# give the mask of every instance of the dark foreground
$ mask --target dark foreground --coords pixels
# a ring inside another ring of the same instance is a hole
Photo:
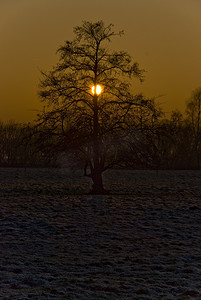
[[[1,264],[0,271],[0,299],[91,299],[95,300],[102,299],[139,299],[143,300],[154,299],[201,299],[201,172],[185,171],[172,172],[164,171],[157,173],[153,171],[139,171],[131,172],[113,171],[105,175],[106,187],[112,191],[110,195],[98,196],[84,195],[83,191],[88,188],[89,181],[78,173],[71,174],[66,170],[40,170],[0,169],[1,186],[0,191],[1,210],[0,219],[1,224],[0,231],[1,236],[0,255]]]

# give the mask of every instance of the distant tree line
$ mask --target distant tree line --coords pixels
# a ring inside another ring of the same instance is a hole
[[[150,111],[141,107],[135,112],[135,126],[123,133],[122,140],[123,146],[119,141],[115,143],[116,135],[109,136],[105,144],[109,151],[108,160],[108,164],[115,159],[115,163],[111,167],[142,169],[201,169],[201,88],[197,88],[192,94],[186,105],[186,110],[184,115],[179,111],[173,111],[168,119],[160,109]],[[83,143],[77,145],[68,149],[68,145],[63,138],[61,141],[59,136],[53,135],[41,137],[37,132],[47,133],[49,129],[43,125],[35,127],[35,125],[27,124],[21,124],[11,121],[7,123],[0,122],[0,167],[52,167],[69,166],[74,164],[78,167],[87,169],[87,160],[85,155],[86,151],[82,151]],[[120,130],[117,134],[121,134]]]
[[[27,124],[23,124],[12,121],[6,123],[0,122],[0,166],[3,167],[47,167],[54,166],[54,160],[52,155],[40,148],[33,133],[33,125]]]

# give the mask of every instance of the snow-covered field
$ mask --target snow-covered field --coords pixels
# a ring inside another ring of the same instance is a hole
[[[0,299],[81,299],[85,300],[112,299],[139,299],[143,300],[154,299],[201,299],[201,171],[130,171],[114,170],[106,173],[104,179],[106,189],[110,191],[109,195],[99,196],[89,195],[90,179],[82,176],[82,172],[65,169],[11,169],[1,168],[0,173],[0,199],[1,203],[0,220]]]

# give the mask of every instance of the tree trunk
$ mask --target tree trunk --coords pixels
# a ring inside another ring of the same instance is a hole
[[[94,112],[93,119],[93,168],[91,165],[91,177],[93,182],[91,194],[104,194],[106,193],[103,186],[102,175],[102,168],[100,164],[100,149],[99,130],[98,110],[98,104],[97,99],[98,101],[98,96],[95,92],[94,94],[93,101],[93,114]],[[94,83],[94,88],[96,88],[96,79]]]
[[[105,194],[106,192],[103,186],[102,173],[101,171],[97,170],[93,170],[91,173],[91,177],[93,182],[92,189],[91,193],[94,194]]]

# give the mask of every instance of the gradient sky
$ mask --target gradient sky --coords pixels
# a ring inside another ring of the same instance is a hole
[[[81,25],[82,20],[91,21],[103,20],[106,24],[113,23],[117,31],[122,29],[126,32],[123,37],[116,39],[111,43],[111,47],[117,50],[125,49],[146,71],[144,84],[133,82],[136,92],[142,91],[147,96],[155,96],[164,95],[158,99],[166,113],[175,109],[184,110],[186,100],[190,97],[191,91],[201,85],[201,0],[94,0],[0,0],[0,121],[14,120],[21,122],[26,122],[34,119],[38,110],[42,107],[37,95],[40,74],[40,70],[49,70],[59,60],[55,50],[66,40],[73,40],[73,26]]]

